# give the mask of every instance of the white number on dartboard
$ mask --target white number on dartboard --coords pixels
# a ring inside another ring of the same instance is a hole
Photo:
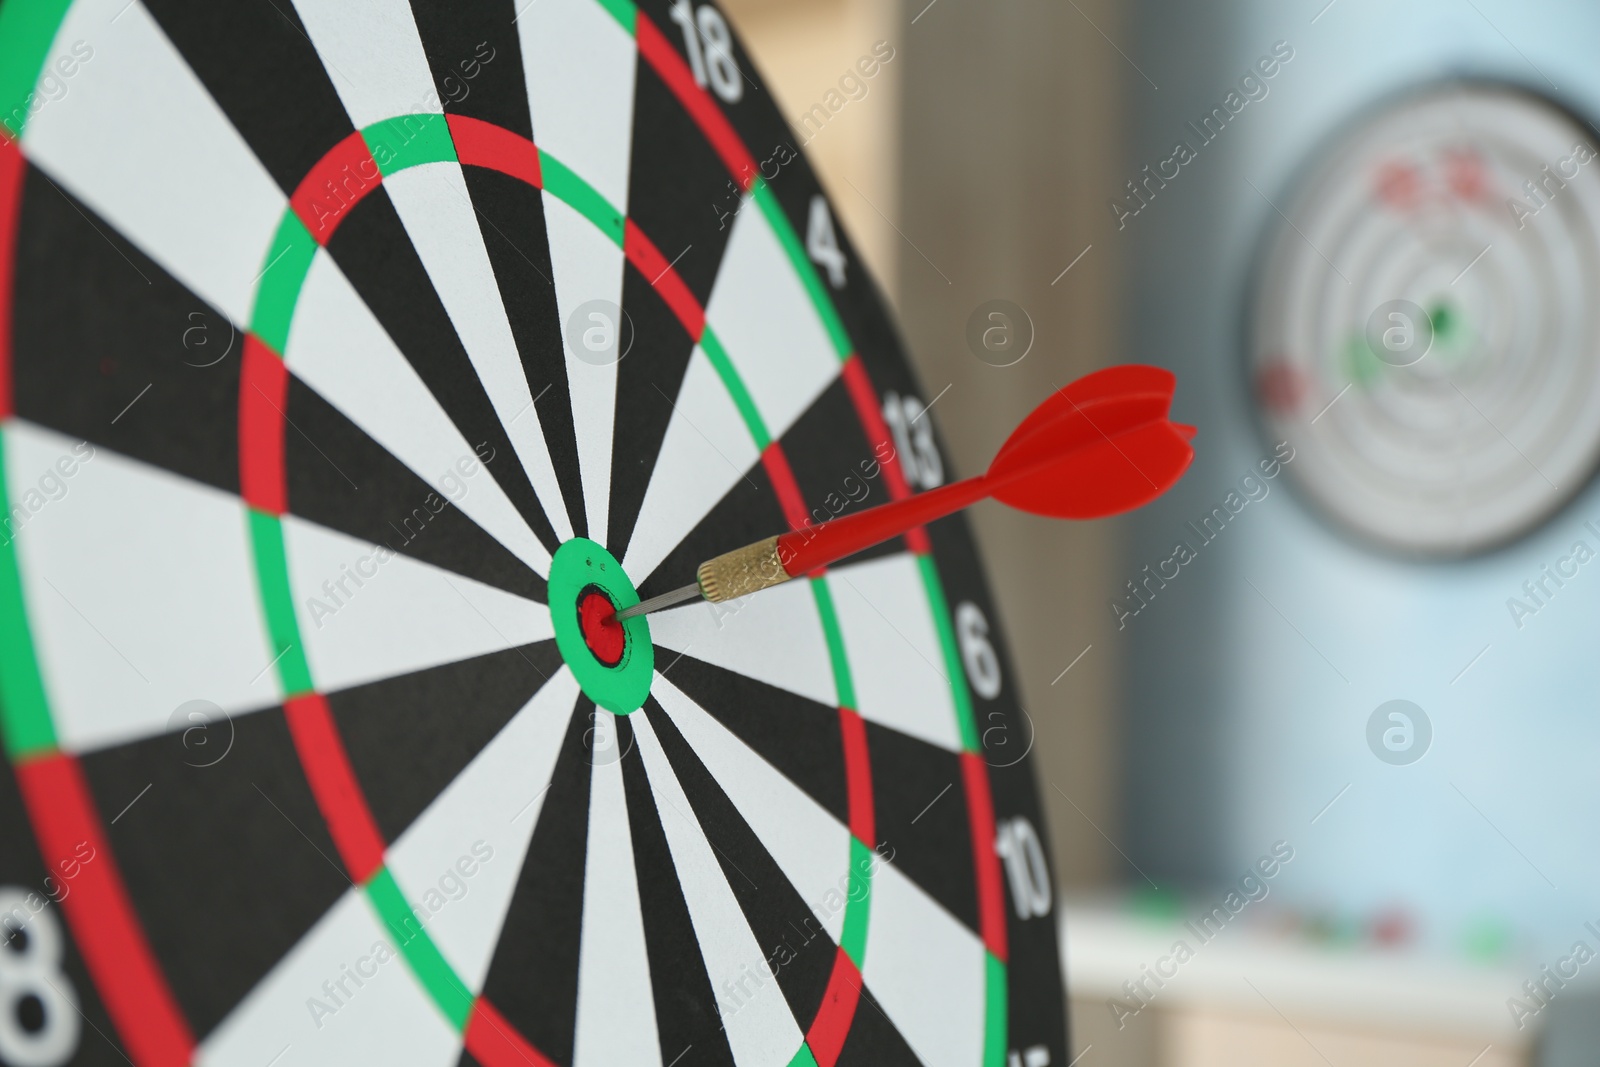
[[[26,890],[15,886],[0,887],[0,1060],[12,1067],[56,1067],[69,1059],[77,1048],[81,1025],[77,1000],[71,980],[62,972],[63,937],[58,918],[47,908],[31,913]]]
[[[735,103],[742,97],[742,76],[733,55],[731,32],[722,15],[713,7],[705,4],[696,10],[690,0],[675,0],[670,16],[682,31],[690,67],[697,84],[703,87],[708,84],[724,102]]]
[[[1017,915],[1023,920],[1049,914],[1052,898],[1048,867],[1036,832],[1026,817],[1018,816],[1000,823],[996,848],[1004,861]]]
[[[1022,1050],[1011,1050],[1008,1059],[1008,1067],[1050,1067],[1051,1059],[1048,1047],[1041,1045],[1034,1045]]]
[[[924,417],[925,408],[916,397],[908,395],[903,397],[891,390],[885,394],[883,415],[893,434],[895,447],[908,481],[917,487],[926,490],[939,486],[943,480],[942,461],[934,440],[931,422]]]
[[[957,605],[955,612],[955,626],[963,662],[969,682],[976,693],[983,699],[993,699],[999,695],[1002,683],[999,659],[989,639],[989,625],[983,611],[969,600]]]
[[[831,286],[837,289],[846,285],[846,258],[838,246],[836,234],[830,211],[825,198],[821,194],[812,196],[809,210],[806,245],[808,254],[813,261],[826,269]]]

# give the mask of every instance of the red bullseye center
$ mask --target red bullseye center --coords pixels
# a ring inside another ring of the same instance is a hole
[[[580,594],[578,609],[580,629],[586,645],[593,655],[605,666],[615,666],[622,661],[626,640],[623,624],[615,618],[616,607],[604,592],[592,588]]]

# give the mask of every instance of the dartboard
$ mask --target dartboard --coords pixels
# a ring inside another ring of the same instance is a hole
[[[1260,409],[1269,435],[1294,445],[1293,477],[1328,514],[1364,539],[1408,555],[1459,556],[1499,545],[1537,526],[1585,485],[1600,458],[1600,329],[1593,296],[1600,281],[1600,174],[1594,130],[1545,99],[1497,84],[1448,84],[1391,103],[1338,137],[1287,198],[1262,269],[1252,345]]]
[[[626,0],[195,2],[180,0],[6,0],[0,14],[0,728],[0,1064],[335,1065],[1066,1064],[1052,885],[1028,758],[1032,739],[965,523],[946,519],[834,567],[742,600],[609,622],[614,611],[693,580],[696,563],[744,543],[937,486],[949,468],[871,283],[777,110],[715,6]]]

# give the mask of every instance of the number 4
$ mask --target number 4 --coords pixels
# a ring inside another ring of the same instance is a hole
[[[839,247],[830,211],[824,197],[816,194],[811,198],[807,231],[807,252],[811,259],[826,269],[830,283],[836,289],[843,288],[846,283],[846,259]]]

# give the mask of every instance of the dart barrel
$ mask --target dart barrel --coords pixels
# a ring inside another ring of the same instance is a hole
[[[792,577],[786,571],[780,558],[777,537],[772,537],[723,554],[701,564],[697,571],[697,578],[703,597],[713,603],[735,599],[788,581]]]

